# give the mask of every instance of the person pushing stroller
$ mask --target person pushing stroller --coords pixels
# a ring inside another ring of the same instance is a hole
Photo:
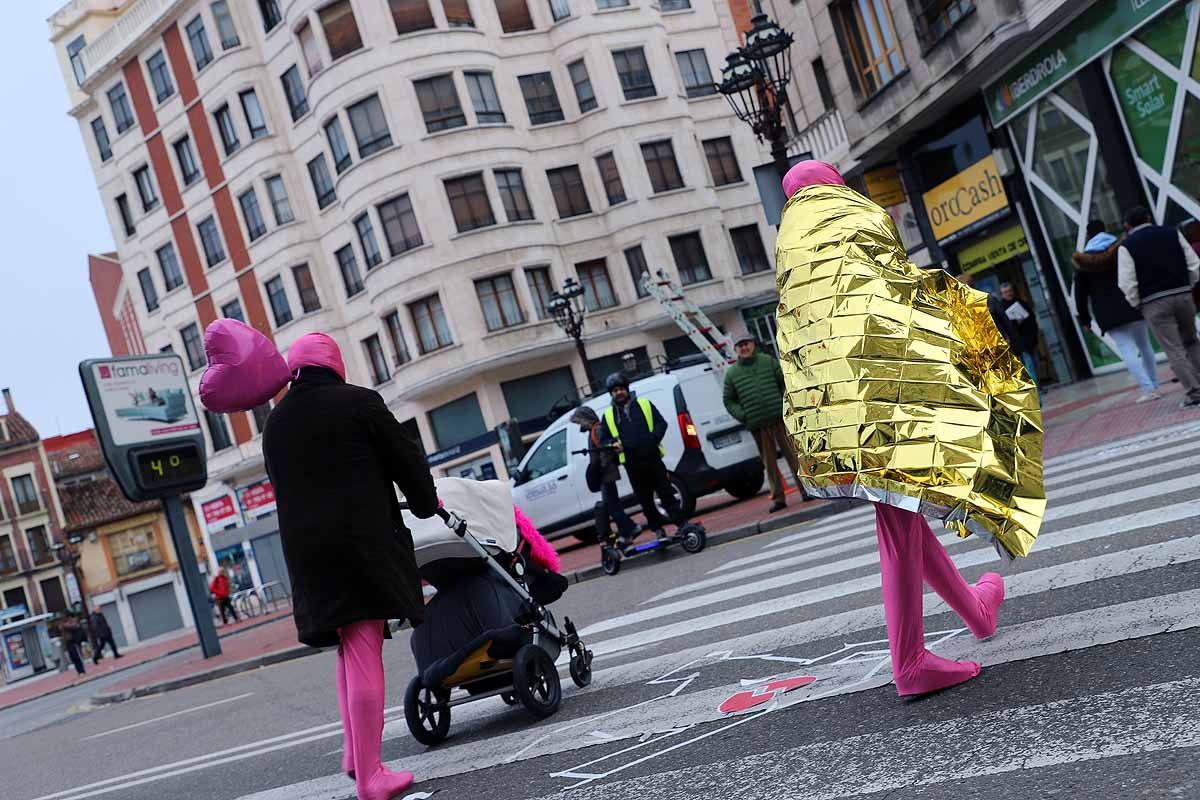
[[[667,431],[667,424],[658,409],[647,399],[638,397],[630,392],[628,379],[619,372],[607,378],[606,385],[613,403],[604,415],[600,446],[610,445],[616,447],[619,465],[624,465],[649,527],[661,542],[669,539],[663,527],[669,522],[679,527],[686,525],[688,520],[669,480],[667,469],[662,459],[664,452],[662,443]],[[664,520],[654,502],[656,493],[670,518]]]
[[[617,484],[620,478],[620,461],[615,446],[601,444],[603,424],[593,409],[587,406],[580,406],[571,415],[569,421],[580,426],[580,430],[588,436],[588,449],[589,463],[585,474],[588,490],[601,493],[602,503],[597,505],[596,514],[597,533],[602,538],[610,532],[610,522],[615,522],[617,526],[619,545],[622,550],[635,539],[640,529],[624,509]]]

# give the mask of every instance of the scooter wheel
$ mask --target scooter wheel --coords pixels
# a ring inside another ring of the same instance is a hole
[[[704,548],[706,544],[706,533],[704,529],[698,526],[688,526],[683,534],[681,544],[684,550],[690,554],[695,554],[701,552]]]
[[[621,561],[621,555],[613,548],[607,547],[602,550],[601,566],[605,573],[611,576],[615,575],[620,571]]]
[[[419,676],[413,678],[406,690],[404,708],[406,722],[410,731],[415,739],[426,746],[433,746],[443,741],[448,734],[451,718],[451,711],[447,696],[429,689],[422,684]]]

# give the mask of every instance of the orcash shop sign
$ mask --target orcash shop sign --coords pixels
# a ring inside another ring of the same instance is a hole
[[[939,244],[948,243],[981,229],[995,220],[1009,213],[1009,202],[994,156],[989,155],[957,175],[923,194],[922,198],[935,237]]]

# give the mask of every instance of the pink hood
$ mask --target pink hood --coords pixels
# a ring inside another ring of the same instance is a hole
[[[824,162],[809,160],[798,163],[789,170],[783,180],[783,187],[786,197],[790,199],[801,189],[813,185],[845,185],[845,180],[835,167]]]
[[[346,373],[340,349],[332,337],[320,332],[314,332],[299,337],[288,350],[287,363],[293,374],[308,366],[316,366],[330,369],[345,381]]]

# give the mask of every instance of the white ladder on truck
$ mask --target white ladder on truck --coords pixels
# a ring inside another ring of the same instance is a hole
[[[681,287],[673,282],[663,270],[658,270],[657,277],[647,272],[642,274],[642,282],[647,291],[658,300],[675,322],[707,358],[717,373],[721,373],[737,361],[733,340],[718,328],[701,309],[685,296]]]

